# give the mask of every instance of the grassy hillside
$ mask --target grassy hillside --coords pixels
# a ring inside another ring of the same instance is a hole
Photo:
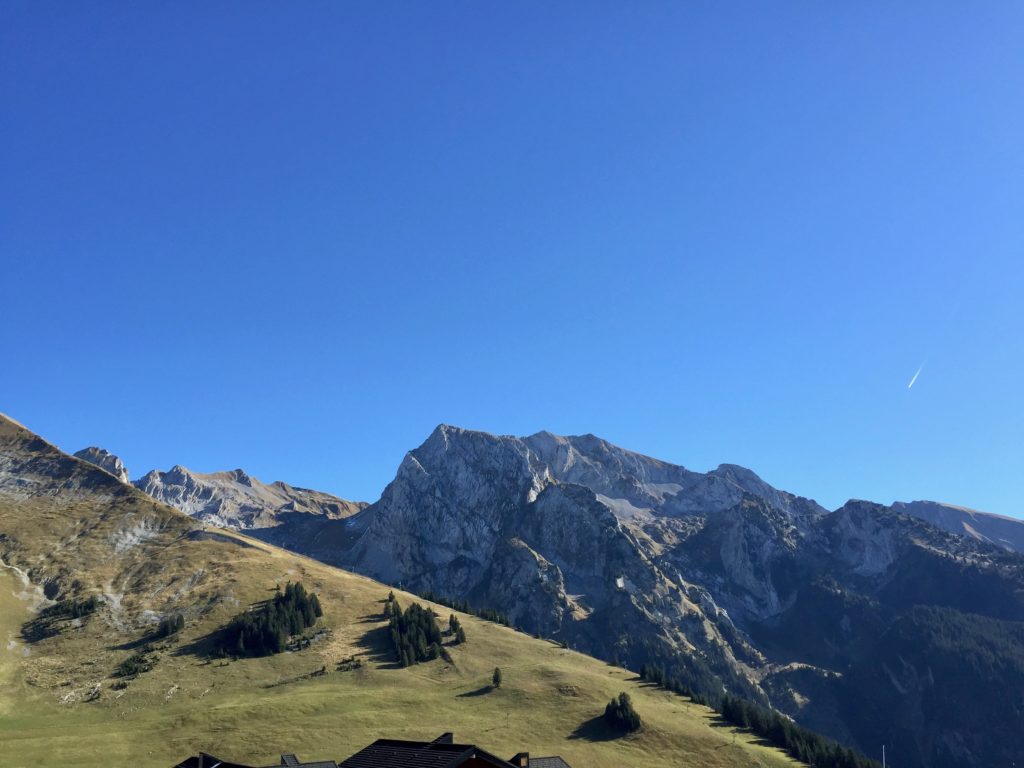
[[[240,536],[203,527],[47,444],[0,416],[0,601],[0,749],[5,765],[166,766],[202,748],[239,760],[268,763],[285,750],[309,757],[342,758],[378,737],[432,738],[447,729],[496,753],[562,754],[575,766],[792,766],[790,759],[719,723],[711,711],[639,683],[633,673],[460,613],[469,642],[451,649],[452,664],[439,660],[401,670],[392,661],[382,609],[388,587]],[[242,609],[274,594],[275,585],[298,579],[320,595],[327,634],[305,650],[256,659],[207,660],[203,641]],[[183,611],[187,627],[171,640],[149,640],[155,666],[118,690],[114,670],[150,637],[160,616]],[[645,723],[642,733],[613,739],[598,720],[607,700],[622,690],[629,691]],[[100,595],[99,610],[84,618],[39,621],[39,611],[54,601]],[[355,654],[364,662],[358,670],[340,671],[337,664]],[[504,671],[502,689],[490,690],[488,684],[495,665]],[[397,591],[403,606],[416,599]],[[326,675],[306,677],[324,667]]]

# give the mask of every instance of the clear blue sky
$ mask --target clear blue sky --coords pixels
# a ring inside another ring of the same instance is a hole
[[[0,408],[69,451],[96,443],[122,455],[134,475],[179,463],[202,472],[233,467],[358,499],[375,500],[399,463],[440,421],[501,433],[595,433],[623,446],[704,471],[726,461],[750,466],[771,482],[834,507],[853,496],[883,501],[929,498],[1024,515],[1024,6],[1018,3],[256,3],[8,2],[0,4],[0,323],[3,343]]]

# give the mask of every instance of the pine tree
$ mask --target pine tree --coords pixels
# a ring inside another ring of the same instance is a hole
[[[492,677],[492,687],[496,689],[500,688],[502,684],[502,673],[500,667],[495,667]]]
[[[638,730],[641,726],[641,718],[634,708],[628,694],[622,691],[617,698],[613,698],[606,706],[604,717],[607,723],[614,729],[628,733]]]

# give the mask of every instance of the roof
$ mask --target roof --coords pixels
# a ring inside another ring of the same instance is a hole
[[[572,768],[560,756],[550,756],[546,757],[530,758],[529,763],[530,768]]]
[[[473,745],[445,743],[436,741],[430,742],[420,742],[386,739],[380,739],[339,764],[339,768],[455,768],[471,758],[476,758],[487,764],[507,768],[511,764]]]
[[[176,765],[174,768],[254,768],[251,766],[245,765],[223,760],[207,753],[200,753],[199,755],[190,757]],[[267,768],[279,768],[283,766],[289,768],[338,768],[338,764],[334,760],[310,762],[302,762],[293,754],[286,754],[281,756],[281,762],[275,766],[271,766]]]
[[[201,752],[198,756],[191,756],[185,760],[177,764],[174,768],[252,768],[250,767],[228,761],[221,760],[210,754]]]

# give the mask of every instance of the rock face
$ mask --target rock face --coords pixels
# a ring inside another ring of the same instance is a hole
[[[111,474],[123,483],[130,483],[129,474],[121,459],[117,456],[102,448],[96,447],[88,447],[75,453],[74,456],[97,466]]]
[[[365,507],[366,503],[346,501],[326,493],[295,487],[279,481],[266,484],[250,476],[240,469],[206,474],[193,472],[177,464],[169,472],[151,471],[133,483],[139,490],[191,516],[216,526],[240,530],[271,528],[290,522],[300,525],[309,515],[324,519],[336,519],[348,517]]]
[[[908,503],[898,502],[891,506],[893,510],[920,518],[944,530],[1001,546],[1017,552],[1024,552],[1024,520],[982,512],[964,507],[928,501],[916,501]]]
[[[594,436],[560,437],[544,432],[524,438],[496,436],[442,425],[418,448],[409,453],[379,501],[346,520],[323,520],[288,545],[322,560],[419,591],[431,591],[503,611],[517,625],[610,660],[616,657],[634,669],[645,663],[663,664],[694,689],[715,697],[724,688],[775,706],[802,722],[870,752],[883,737],[899,765],[994,765],[1024,748],[1024,737],[1000,731],[998,715],[980,730],[948,707],[936,718],[928,708],[929,689],[909,698],[916,710],[900,710],[900,690],[913,675],[896,671],[886,685],[867,673],[890,633],[935,632],[935,617],[910,621],[905,614],[922,606],[937,606],[956,615],[983,613],[998,622],[1024,621],[1024,559],[981,540],[952,535],[900,510],[856,500],[831,513],[815,502],[771,487],[749,470],[729,464],[703,474],[618,448]],[[916,670],[927,670],[941,642],[929,639],[915,657],[914,642],[904,642],[902,658]],[[977,670],[977,685],[1002,685],[997,677]],[[1022,652],[1011,641],[994,654]]]

